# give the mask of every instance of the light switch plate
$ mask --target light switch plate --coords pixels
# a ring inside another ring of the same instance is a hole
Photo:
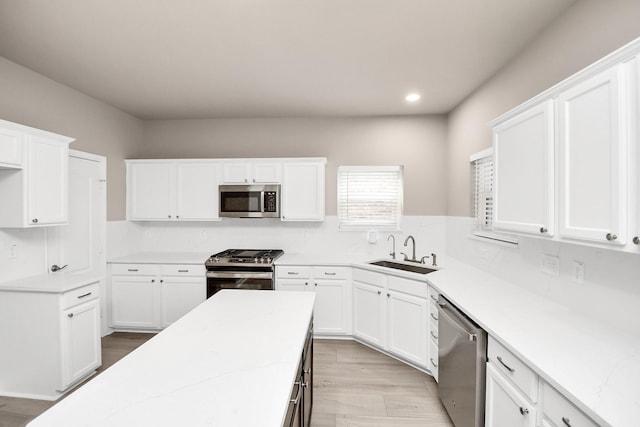
[[[555,277],[559,276],[560,265],[560,261],[559,257],[545,254],[542,258],[541,270],[545,273]]]

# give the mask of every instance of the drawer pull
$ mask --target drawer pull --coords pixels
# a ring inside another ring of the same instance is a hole
[[[74,317],[74,314],[73,313],[69,313],[67,316],[70,318]]]
[[[528,408],[520,407],[519,409],[521,414],[524,415],[525,415],[529,414],[529,410]]]
[[[336,272],[324,272],[325,275],[330,276],[335,276],[336,274]]]
[[[439,299],[432,294],[430,294],[430,298],[434,301],[437,302],[438,300]]]
[[[76,297],[79,299],[89,296],[93,293],[91,292],[89,292],[87,293]]]
[[[287,274],[290,275],[297,275],[300,273],[298,272],[288,271]]]
[[[436,316],[432,313],[430,313],[431,318],[435,320],[436,321],[438,321],[438,317]]]
[[[434,362],[433,358],[430,358],[430,361],[433,366],[437,368],[439,366]]]
[[[126,271],[133,272],[137,272],[140,270],[138,269],[129,269]]]
[[[605,236],[608,241],[612,241],[617,240],[618,236],[615,234],[609,233]]]
[[[510,367],[506,364],[503,361],[501,356],[497,356],[497,360],[510,372],[512,373],[516,370]]]
[[[187,273],[190,271],[188,270],[178,270],[179,273]]]
[[[435,339],[437,340],[438,338],[438,336],[433,333],[435,332],[431,331],[430,330],[430,335]]]
[[[540,231],[541,234],[547,233],[548,231],[548,229],[544,227],[541,227],[539,231]]]
[[[571,427],[570,420],[569,418],[563,417],[562,416],[562,420],[564,424],[568,427]]]

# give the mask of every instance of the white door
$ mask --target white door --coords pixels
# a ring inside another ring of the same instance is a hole
[[[560,94],[558,98],[559,189],[559,233],[564,237],[617,244],[624,244],[626,237],[627,186],[626,177],[627,145],[624,116],[626,117],[624,99],[621,89],[622,65],[605,70]]]
[[[346,294],[346,281],[342,280],[314,280],[312,289],[316,294],[316,299],[314,311],[314,329],[317,334],[344,334],[346,331],[346,309],[345,305],[347,301]]]
[[[49,267],[54,264],[61,266],[68,265],[60,272],[91,272],[104,274],[105,268],[105,242],[106,206],[105,157],[71,151],[69,158],[69,224],[63,227],[57,227],[49,231]]]
[[[534,407],[504,377],[489,363],[486,364],[486,392],[485,423],[486,427],[534,427],[536,422],[536,412]]]
[[[324,192],[325,167],[324,163],[309,162],[307,163],[285,163],[283,165],[283,173],[281,201],[281,212],[282,220],[288,221],[311,220],[323,220],[325,215]]]
[[[249,183],[250,177],[250,164],[247,162],[243,162],[239,163],[223,163],[223,172],[222,174],[223,178],[223,182],[229,184],[240,184]]]
[[[194,277],[178,277],[164,276],[160,281],[160,295],[161,327],[166,327],[180,318],[197,306],[206,300],[206,283],[202,278]]]
[[[398,292],[388,291],[387,296],[387,309],[388,325],[387,346],[388,350],[412,362],[422,366],[427,366],[427,327],[428,317],[427,315],[428,307],[426,299],[404,294]]]
[[[66,388],[100,366],[101,362],[100,317],[99,299],[88,302],[63,312],[62,325],[62,332],[63,336],[62,347],[63,356],[62,385],[61,390]]]
[[[385,302],[382,295],[383,289],[378,287],[363,283],[354,281],[353,286],[353,331],[355,336],[378,346],[382,347],[384,343],[384,330],[383,326],[386,322],[385,315]]]
[[[182,163],[178,162],[176,166],[177,203],[176,208],[176,218],[182,220],[219,220],[218,164],[214,162],[194,162]]]
[[[156,329],[159,328],[159,312],[158,279],[153,276],[112,276],[111,281],[111,290],[110,294],[111,302],[111,326],[115,328],[121,327],[128,328]]]
[[[127,197],[128,219],[135,220],[170,220],[174,218],[175,202],[175,168],[172,162],[163,163],[159,162],[132,162],[127,164]]]
[[[0,128],[0,167],[17,168],[22,167],[23,139],[23,133],[15,130]]]
[[[280,183],[281,179],[281,165],[278,161],[277,163],[271,162],[258,162],[253,164],[253,170],[252,183]]]

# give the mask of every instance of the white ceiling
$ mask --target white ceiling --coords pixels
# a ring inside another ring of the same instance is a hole
[[[490,77],[575,0],[52,0],[0,0],[0,55],[37,72],[143,119],[341,115],[349,116],[446,113]],[[413,90],[422,94],[422,99],[414,104],[405,103],[404,96]]]

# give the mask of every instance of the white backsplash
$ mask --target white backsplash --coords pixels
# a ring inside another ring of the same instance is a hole
[[[47,258],[46,241],[47,228],[32,228],[30,229],[0,229],[0,281],[7,281],[45,273],[47,270]],[[15,256],[11,257],[11,251]]]
[[[510,247],[473,239],[469,237],[473,224],[473,219],[465,217],[446,217],[446,253],[450,256],[538,294],[545,296],[565,306],[569,309],[579,311],[635,333],[640,333],[640,322],[636,317],[640,304],[640,255],[607,249],[562,242],[555,242],[533,237],[519,237],[518,247]],[[559,274],[555,276],[542,271],[542,261],[544,254],[559,258]],[[572,265],[575,260],[584,265],[584,283],[577,283],[572,278]]]

